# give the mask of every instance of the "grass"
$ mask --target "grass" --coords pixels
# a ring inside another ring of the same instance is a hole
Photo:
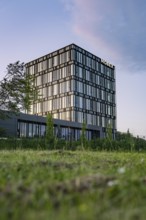
[[[47,151],[18,150],[14,151],[0,151],[0,219],[4,220],[7,219],[15,220],[19,219],[24,220],[50,219],[57,220],[80,220],[84,219],[115,220],[123,219],[130,220],[134,220],[145,219],[146,213],[145,205],[146,193],[146,154],[142,153],[128,153],[106,152],[76,151]]]

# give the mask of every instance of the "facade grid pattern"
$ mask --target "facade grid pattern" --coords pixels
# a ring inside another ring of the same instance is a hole
[[[116,98],[115,75],[115,67],[98,57],[81,48],[74,44],[65,47],[42,57],[32,61],[26,64],[27,73],[35,76],[34,86],[39,92],[41,99],[32,105],[30,113],[41,116],[46,116],[48,112],[52,114],[53,118],[75,122],[83,123],[83,121],[90,125],[102,127],[104,131],[108,124],[111,124],[114,132],[116,129]]]

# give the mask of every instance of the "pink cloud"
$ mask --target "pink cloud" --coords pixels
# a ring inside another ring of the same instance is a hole
[[[72,2],[73,6],[71,10],[70,9],[72,16],[72,31],[78,36],[89,42],[93,45],[99,56],[103,56],[108,59],[112,60],[117,59],[120,55],[113,48],[105,39],[100,31],[100,27],[103,22],[104,18],[103,13],[99,13],[100,9],[104,7],[103,3],[100,2],[102,1],[88,0],[74,0],[74,1],[70,1],[70,3]]]
[[[110,3],[105,0],[68,0],[64,0],[65,5],[69,4],[73,5],[69,9],[71,17],[71,21],[70,25],[74,34],[79,37],[84,41],[82,42],[87,42],[94,47],[94,51],[96,51],[99,56],[104,57],[115,64],[126,66],[131,69],[133,66],[133,70],[137,71],[138,68],[142,67],[145,62],[146,53],[144,49],[144,44],[146,47],[146,43],[143,36],[146,36],[146,30],[144,22],[144,16],[145,14],[142,6],[139,6],[136,0],[130,1],[123,0],[122,2],[119,0],[111,0]]]

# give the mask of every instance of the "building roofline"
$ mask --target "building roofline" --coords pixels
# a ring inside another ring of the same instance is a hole
[[[40,59],[51,54],[63,49],[65,49],[65,48],[70,46],[73,45],[78,47],[80,46],[75,45],[77,44],[72,43],[70,44],[69,44],[56,50],[50,52],[44,55],[34,59],[30,61],[25,64],[26,65],[32,62]]]
[[[85,52],[90,54],[98,58],[99,59],[101,60],[99,61],[106,65],[108,65],[108,64],[114,68],[115,70],[115,66],[113,65],[101,58],[87,50],[81,47],[74,43],[70,43],[72,44],[69,44],[63,47],[56,50],[52,51],[49,53],[35,59],[30,61],[25,64],[26,66],[32,62],[36,61],[40,59],[42,59],[47,56],[53,53],[55,53],[59,51],[60,50],[62,50],[68,47],[73,46],[85,51]]]

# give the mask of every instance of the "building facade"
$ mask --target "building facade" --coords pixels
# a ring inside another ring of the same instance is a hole
[[[25,137],[29,138],[36,137],[45,137],[46,129],[46,117],[35,115],[31,115],[22,113],[16,114],[9,113],[9,118],[8,116],[5,120],[0,119],[0,128],[3,128],[6,134],[2,136],[10,137],[15,137],[19,138]],[[81,134],[82,124],[83,123],[74,122],[66,121],[68,120],[53,119],[54,129],[54,135],[58,138],[66,140],[79,140]],[[86,130],[86,135],[88,140],[89,140],[95,137],[97,138],[101,137],[102,133],[102,129],[99,127],[91,125],[87,125]]]
[[[31,114],[42,116],[46,116],[48,112],[52,114],[53,118],[72,122],[83,123],[84,120],[87,125],[92,125],[98,127],[100,131],[102,127],[103,137],[106,130],[105,129],[109,123],[113,129],[113,135],[116,130],[116,98],[115,75],[115,66],[109,63],[74,44],[72,44],[65,47],[30,62],[26,64],[26,70],[28,74],[35,76],[34,86],[39,92],[41,98],[31,107]]]

